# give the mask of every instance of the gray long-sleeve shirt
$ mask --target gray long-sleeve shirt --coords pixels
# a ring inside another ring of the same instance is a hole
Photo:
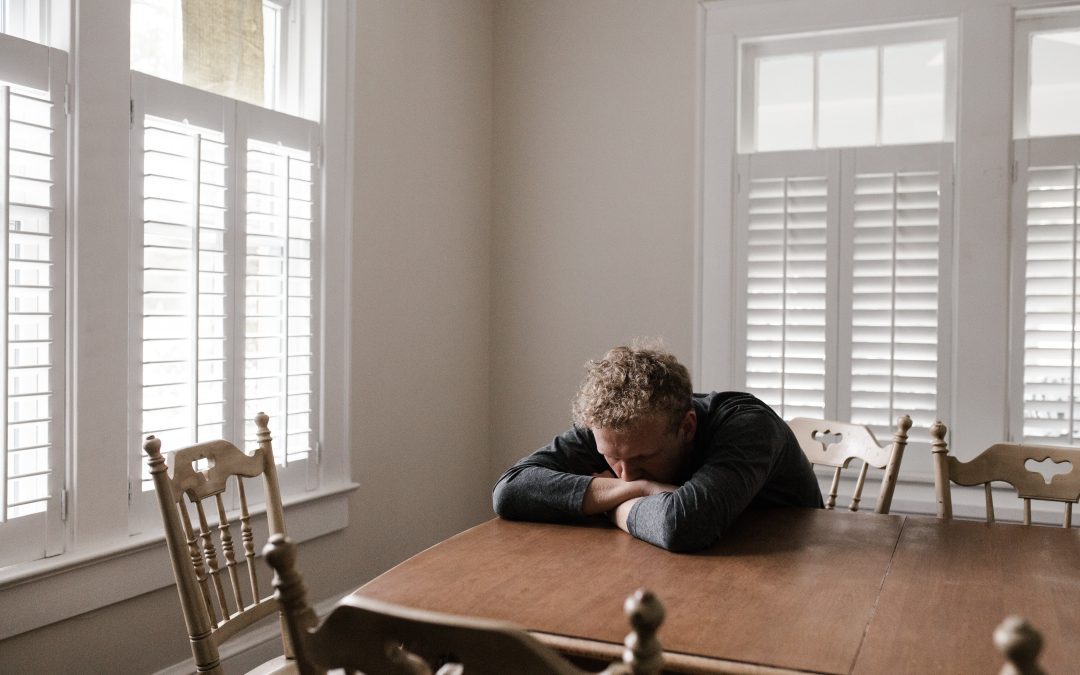
[[[768,406],[750,394],[735,392],[695,394],[692,402],[699,421],[691,449],[674,483],[680,486],[676,491],[649,496],[638,501],[631,510],[627,522],[630,534],[640,539],[672,551],[696,551],[715,543],[731,523],[746,507],[797,506],[822,508],[823,502],[813,470],[788,426]],[[502,518],[548,522],[571,522],[587,518],[581,513],[585,494],[593,475],[610,469],[598,451],[592,430],[575,426],[506,471],[493,488],[493,503],[496,513]]]

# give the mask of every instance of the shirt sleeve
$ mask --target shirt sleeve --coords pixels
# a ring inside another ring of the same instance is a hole
[[[695,551],[712,545],[751,502],[767,482],[784,447],[785,437],[773,417],[754,411],[748,411],[726,418],[717,429],[711,429],[712,436],[704,463],[689,479],[674,492],[658,494],[640,499],[631,510],[627,523],[631,535],[657,546],[673,551]]]
[[[505,519],[547,522],[567,522],[583,520],[582,506],[587,488],[594,472],[603,471],[607,466],[595,449],[595,442],[588,430],[575,427],[555,438],[551,443],[519,461],[502,475],[493,489],[493,506],[497,515]]]

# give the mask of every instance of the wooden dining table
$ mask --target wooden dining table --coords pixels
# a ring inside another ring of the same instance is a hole
[[[1024,616],[1045,636],[1041,664],[1050,673],[1080,672],[1080,530],[808,509],[778,509],[746,512],[715,546],[696,554],[676,554],[651,546],[605,524],[561,525],[490,520],[450,538],[414,556],[359,588],[356,594],[421,609],[509,621],[532,631],[540,640],[565,653],[600,660],[617,660],[629,625],[622,611],[623,599],[639,586],[655,592],[667,611],[658,635],[665,651],[665,670],[673,672],[996,673],[1004,661],[992,641],[993,629],[1008,615]]]

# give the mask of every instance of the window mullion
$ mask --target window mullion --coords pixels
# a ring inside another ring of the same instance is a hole
[[[899,187],[898,172],[894,171],[890,175],[891,187],[891,230],[890,289],[889,299],[890,307],[890,338],[888,415],[891,421],[895,410],[896,366],[897,314],[898,234],[898,195]]]
[[[781,286],[780,319],[781,332],[780,339],[780,415],[786,418],[787,394],[788,354],[787,329],[788,325],[788,255],[790,222],[789,205],[789,178],[785,177],[783,181],[783,219],[781,257]]]
[[[282,420],[280,425],[284,439],[282,457],[285,466],[289,465],[288,409],[289,392],[291,316],[289,301],[290,293],[289,287],[291,258],[290,249],[290,177],[291,161],[288,153],[282,155],[283,169],[282,175],[283,187],[283,238],[282,293],[283,341],[283,356],[281,402]]]
[[[1067,416],[1069,421],[1069,425],[1066,436],[1070,444],[1076,441],[1075,419],[1076,399],[1077,314],[1076,308],[1077,302],[1077,267],[1078,261],[1077,238],[1080,233],[1080,229],[1077,216],[1078,176],[1078,166],[1072,166],[1073,177],[1071,195],[1072,228],[1071,247],[1071,264],[1070,331],[1070,340],[1069,389],[1072,395]]]
[[[7,312],[9,268],[7,243],[10,219],[8,198],[9,194],[10,114],[10,88],[3,85],[0,89],[0,208],[1,209],[4,236],[0,242],[0,258],[4,266],[3,281],[0,286],[0,336],[0,373],[3,377],[4,404],[0,406],[0,429],[4,433],[0,445],[3,451],[0,455],[0,523],[7,521],[8,489],[8,476],[7,411],[6,403],[8,390],[7,361]]]
[[[226,320],[226,325],[231,327],[231,340],[227,339],[225,351],[227,362],[224,370],[231,375],[231,383],[227,382],[224,391],[228,393],[225,410],[230,417],[226,424],[237,444],[246,448],[246,431],[247,425],[245,364],[246,360],[246,329],[245,324],[247,313],[245,288],[246,242],[247,224],[246,220],[247,166],[247,124],[240,105],[231,104],[226,117],[231,123],[226,135],[228,169],[231,173],[232,198],[227,201],[226,227],[231,236],[225,236],[226,246],[232,249],[225,252],[227,261],[226,314],[231,310],[232,321]]]
[[[191,388],[189,395],[191,414],[192,442],[199,442],[199,384],[201,380],[199,351],[201,310],[200,303],[200,283],[201,251],[200,236],[202,191],[201,170],[202,133],[195,133],[191,135],[192,149],[192,226],[190,230],[191,239],[192,263],[190,286],[191,290],[190,333],[192,337],[189,354],[189,358],[192,365]]]

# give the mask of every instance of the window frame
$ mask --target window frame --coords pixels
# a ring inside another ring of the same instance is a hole
[[[750,0],[708,0],[703,5],[700,63],[702,70],[698,190],[700,196],[694,376],[704,389],[729,389],[739,380],[731,359],[735,348],[735,296],[734,209],[738,178],[733,159],[738,150],[739,42],[775,34],[804,34],[918,21],[957,20],[957,63],[962,67],[957,81],[952,260],[952,389],[947,395],[951,419],[947,421],[950,447],[963,460],[1007,437],[1009,338],[1009,266],[1013,55],[1012,46],[1015,12],[1047,5],[1040,0],[891,0],[859,4],[846,0],[783,0],[761,4]],[[934,514],[933,473],[928,453],[908,452],[899,482],[906,485],[893,505],[896,510]],[[957,513],[979,514],[981,505],[955,503]]]
[[[106,3],[92,12],[72,12],[71,36],[81,53],[68,61],[72,139],[68,164],[72,183],[68,212],[68,385],[66,411],[70,439],[66,479],[69,517],[62,528],[63,554],[0,568],[0,604],[9,609],[0,625],[0,640],[172,584],[163,538],[159,527],[134,536],[129,533],[126,483],[132,454],[127,404],[116,405],[130,390],[130,295],[126,270],[131,262],[129,153],[113,151],[130,139],[128,44],[130,14],[124,3]],[[349,520],[348,497],[357,486],[351,479],[350,421],[351,232],[355,81],[356,8],[350,3],[327,0],[320,23],[305,29],[325,34],[325,55],[313,86],[325,86],[318,100],[322,112],[319,129],[324,179],[318,191],[325,231],[318,255],[326,271],[321,283],[322,307],[319,324],[321,358],[335,367],[323,369],[317,395],[321,411],[318,427],[321,484],[318,489],[283,498],[291,537],[302,542],[347,527]],[[100,582],[124,577],[124,586]]]

